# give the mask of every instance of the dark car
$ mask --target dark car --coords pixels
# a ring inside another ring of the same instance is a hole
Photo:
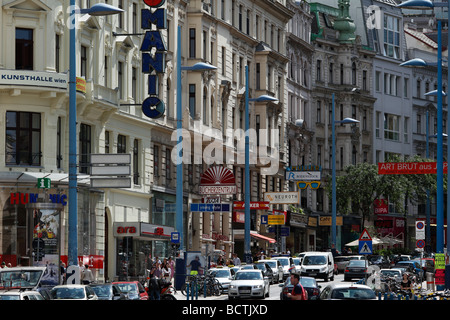
[[[268,277],[270,285],[278,281],[276,280],[273,271],[267,263],[261,262],[256,262],[258,263],[254,263],[254,268],[257,269],[261,270],[263,273],[264,277]]]
[[[374,272],[374,267],[370,266],[368,261],[364,260],[351,260],[347,266],[344,272],[344,281],[348,281],[354,278],[358,278],[359,279],[364,278],[366,279],[371,276]]]
[[[424,272],[419,262],[411,260],[407,261],[400,261],[393,267],[395,268],[402,267],[406,267],[408,270],[408,272],[411,272],[416,274],[417,276],[422,277]]]
[[[89,285],[94,291],[98,297],[99,300],[128,300],[127,294],[122,292],[117,284],[107,283],[103,284],[93,284]]]
[[[123,292],[127,294],[129,300],[149,300],[149,298],[148,294],[142,284],[138,281],[119,281],[117,282],[113,282],[113,284],[117,284],[122,292]]]
[[[377,266],[381,269],[390,267],[390,261],[385,257],[381,255],[371,255],[373,256],[369,256],[368,259],[372,265],[376,265]]]
[[[308,300],[317,300],[320,294],[320,289],[321,287],[317,285],[316,279],[312,277],[305,277],[301,276],[300,279],[300,283],[307,292],[308,294]],[[293,285],[291,284],[290,277],[288,277],[286,281],[282,284],[278,285],[283,288],[282,289],[280,293],[280,299],[283,300],[289,300],[286,295],[291,292],[293,288]]]

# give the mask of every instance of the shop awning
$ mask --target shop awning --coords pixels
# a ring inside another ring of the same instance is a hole
[[[276,240],[272,238],[261,235],[257,233],[250,233],[250,236],[254,238],[256,238],[260,240],[264,240],[269,242],[270,243],[276,243]]]

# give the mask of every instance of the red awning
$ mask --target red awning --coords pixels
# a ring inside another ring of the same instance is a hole
[[[251,236],[255,238],[264,240],[269,242],[270,243],[276,243],[276,240],[259,234],[257,233],[250,233]]]

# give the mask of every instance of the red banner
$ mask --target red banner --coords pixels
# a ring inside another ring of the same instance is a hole
[[[437,174],[437,163],[435,162],[390,162],[388,163],[378,163],[378,174]],[[443,162],[443,168],[444,174],[447,174],[447,162]]]
[[[78,261],[82,261],[83,265],[89,264],[89,268],[96,269],[103,269],[104,256],[100,255],[88,255],[84,256],[78,256]],[[65,263],[67,267],[68,265],[68,256],[66,255],[61,255],[60,257],[61,261]]]
[[[374,208],[374,214],[388,214],[388,201],[385,199],[376,199],[373,204]]]
[[[250,202],[250,209],[253,210],[269,210],[270,208],[270,202],[266,201],[264,201],[252,202],[254,201]],[[236,210],[244,210],[245,208],[245,202],[243,201],[234,201],[233,204],[233,209]]]

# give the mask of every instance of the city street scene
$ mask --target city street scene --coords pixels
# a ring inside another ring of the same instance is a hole
[[[157,300],[180,305],[174,314],[189,316],[245,315],[277,316],[269,301],[301,301],[317,305],[326,300],[369,301],[387,305],[391,301],[438,301],[450,299],[450,263],[447,248],[450,241],[450,178],[447,165],[450,154],[448,139],[450,119],[447,93],[450,82],[448,58],[450,2],[419,0],[0,0],[0,179],[0,300]],[[230,308],[215,309],[210,301],[228,303]]]

